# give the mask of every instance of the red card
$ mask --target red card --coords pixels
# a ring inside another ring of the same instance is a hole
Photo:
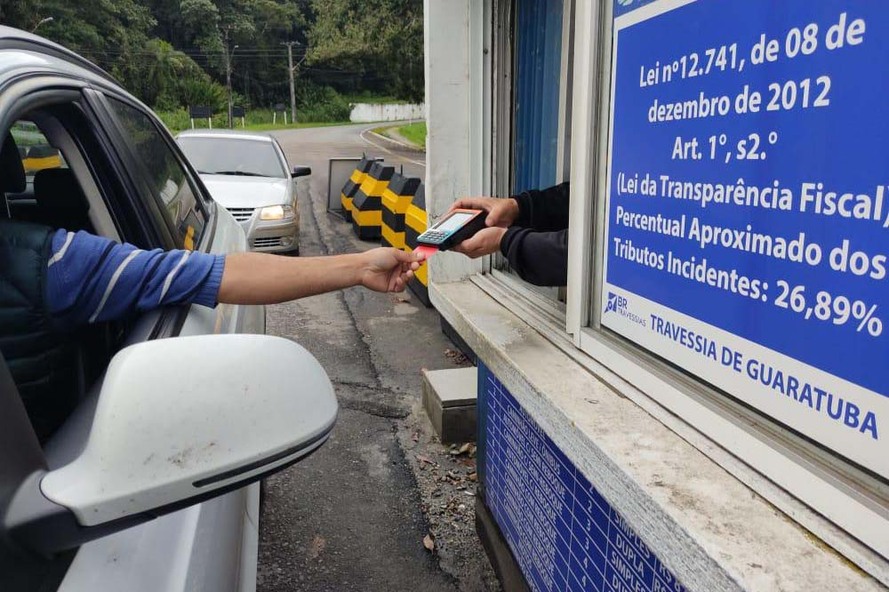
[[[438,252],[438,248],[433,246],[427,245],[420,245],[415,248],[413,252],[422,254],[424,256],[424,260],[430,259],[434,254]]]

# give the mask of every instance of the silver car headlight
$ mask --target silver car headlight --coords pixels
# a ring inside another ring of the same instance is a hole
[[[281,206],[281,205],[262,207],[260,214],[260,220],[284,220],[293,218],[294,214],[292,207],[288,205]]]

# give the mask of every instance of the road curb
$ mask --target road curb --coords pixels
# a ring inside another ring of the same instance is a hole
[[[399,141],[392,138],[378,133],[372,129],[367,132],[377,138],[378,138],[404,149],[425,154],[425,149],[418,147],[420,146]],[[393,127],[400,127],[398,126],[390,126]]]

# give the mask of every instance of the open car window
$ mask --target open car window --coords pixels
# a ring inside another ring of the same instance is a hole
[[[177,242],[177,247],[191,250],[199,243],[207,218],[203,205],[198,197],[199,193],[185,168],[148,115],[126,103],[109,96],[108,104],[115,115],[136,157],[143,165],[149,181],[152,196],[160,206]]]

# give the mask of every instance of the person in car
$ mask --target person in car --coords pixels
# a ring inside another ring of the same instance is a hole
[[[144,312],[163,306],[190,303],[213,307],[219,303],[242,304],[273,304],[359,285],[380,292],[400,292],[418,265],[419,256],[392,248],[379,248],[360,253],[318,257],[291,258],[258,253],[240,253],[217,255],[185,250],[164,251],[160,249],[146,251],[85,232],[39,230],[37,225],[5,221],[0,226],[0,249],[22,252],[23,256],[41,258],[41,253],[46,252],[45,287],[39,306],[55,329],[69,329],[88,323],[119,319],[136,312]],[[14,240],[17,233],[9,232],[10,225],[28,228],[27,234],[38,233],[30,246]]]
[[[451,208],[483,209],[487,212],[486,223],[488,227],[455,246],[453,250],[474,258],[500,251],[508,260],[511,266],[522,279],[536,285],[545,286],[564,286],[567,282],[569,191],[569,182],[541,190],[531,190],[506,199],[487,197],[462,198],[454,203]]]
[[[294,258],[258,253],[238,253],[219,255],[183,250],[143,250],[82,231],[72,232],[31,223],[0,219],[0,350],[8,364],[39,438],[46,439],[70,412],[77,400],[64,394],[66,383],[75,372],[71,334],[87,325],[120,319],[168,305],[191,304],[213,307],[220,303],[241,304],[273,304],[358,285],[380,292],[401,292],[419,264],[420,256],[390,248],[378,248],[359,253],[318,257]]]

